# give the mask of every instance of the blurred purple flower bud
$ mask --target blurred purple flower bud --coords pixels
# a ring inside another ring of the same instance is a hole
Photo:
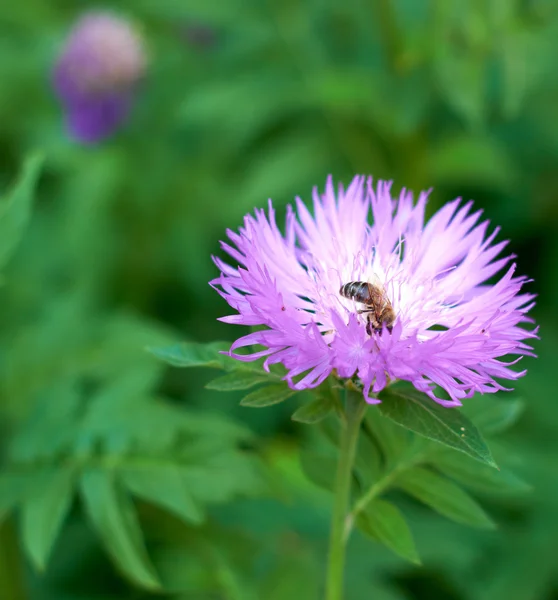
[[[142,40],[130,22],[109,12],[95,12],[86,14],[76,23],[66,42],[54,69],[53,80],[54,87],[66,111],[66,120],[72,136],[85,143],[92,143],[102,140],[118,129],[125,121],[131,108],[137,86],[146,69],[146,58]]]

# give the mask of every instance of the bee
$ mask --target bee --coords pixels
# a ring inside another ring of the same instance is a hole
[[[396,315],[392,305],[386,294],[385,290],[379,282],[375,283],[359,281],[353,281],[342,285],[339,291],[340,295],[351,300],[364,304],[366,308],[356,311],[360,314],[367,314],[366,332],[370,335],[374,332],[381,333],[383,324],[391,333],[396,317]]]

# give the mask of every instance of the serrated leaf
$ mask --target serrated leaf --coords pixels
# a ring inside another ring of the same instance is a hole
[[[296,391],[289,388],[286,383],[281,384],[275,384],[263,387],[249,394],[242,399],[240,403],[241,406],[259,408],[273,405],[284,401],[296,393]]]
[[[148,589],[156,590],[161,588],[158,578],[146,552],[142,534],[134,508],[129,500],[116,486],[114,479],[114,473],[92,469],[84,472],[81,477],[80,486],[86,512],[108,551],[124,574],[137,584]]]
[[[497,470],[472,460],[468,457],[454,452],[445,452],[431,456],[431,463],[445,475],[476,491],[491,495],[496,494],[508,494],[525,493],[532,489],[530,485],[510,471],[505,469]]]
[[[437,512],[457,522],[479,528],[492,529],[496,526],[486,514],[476,501],[471,498],[467,493],[454,483],[443,477],[422,467],[417,467],[401,474],[396,480],[394,484],[433,509]]]
[[[0,201],[0,267],[4,266],[11,256],[19,241],[30,217],[32,201],[44,158],[39,154],[28,157],[25,161],[20,174],[14,186]]]
[[[298,408],[292,416],[292,420],[307,424],[314,424],[318,423],[327,417],[334,410],[334,405],[332,397],[328,394],[323,394],[311,401]]]
[[[445,408],[438,404],[425,394],[407,385],[396,384],[385,389],[380,393],[379,397],[383,402],[378,406],[381,413],[398,424],[422,436],[465,453],[479,461],[496,468],[498,468],[485,442],[476,426],[457,408]]]
[[[212,380],[205,387],[208,389],[219,391],[235,391],[248,389],[260,383],[264,383],[269,380],[277,379],[276,376],[262,372],[259,373],[254,371],[242,369],[239,369],[232,372]]]
[[[123,484],[136,496],[156,505],[166,509],[188,523],[200,524],[204,519],[204,515],[202,509],[192,496],[183,477],[182,470],[179,466],[159,464],[151,467],[126,468],[119,471]]]
[[[158,358],[176,367],[201,367],[218,368],[223,369],[228,358],[219,352],[227,350],[230,346],[230,343],[224,342],[214,342],[207,344],[202,344],[191,342],[184,342],[165,347],[148,347],[147,350]]]
[[[22,525],[22,536],[25,549],[31,561],[39,570],[43,570],[46,566],[50,553],[71,506],[74,486],[74,475],[73,470],[61,467],[44,474],[40,477],[41,483],[36,492],[23,503],[21,515]]]
[[[385,545],[398,555],[416,564],[421,564],[416,548],[412,534],[402,514],[396,506],[389,502],[380,499],[376,499],[369,503],[366,509],[358,515],[356,522],[357,527],[364,533],[373,539]]]

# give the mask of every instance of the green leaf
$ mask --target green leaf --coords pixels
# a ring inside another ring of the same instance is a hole
[[[328,394],[320,395],[310,402],[306,403],[295,411],[291,418],[295,421],[308,424],[314,424],[318,423],[324,419],[333,411],[334,407],[333,398]]]
[[[248,389],[260,383],[263,383],[271,379],[277,379],[275,375],[267,374],[263,371],[259,372],[243,369],[238,369],[230,373],[212,380],[205,387],[208,389],[219,391],[235,391]]]
[[[263,387],[247,395],[241,400],[240,405],[247,407],[261,408],[282,402],[297,392],[289,388],[285,382],[281,384],[275,384]]]
[[[501,63],[503,78],[501,98],[502,111],[506,119],[515,119],[520,112],[526,96],[532,87],[537,84],[545,67],[532,68],[536,65],[544,65],[544,45],[537,40],[537,33],[522,23],[519,27],[510,27],[506,29],[501,41],[496,47]]]
[[[436,46],[437,51],[432,65],[435,79],[435,85],[442,97],[471,128],[478,128],[485,122],[487,107],[487,66],[483,56],[471,51],[463,54],[457,53],[450,45],[439,40]]]
[[[476,426],[484,433],[492,435],[500,433],[511,427],[519,418],[523,412],[524,408],[524,404],[523,400],[516,398],[503,399],[496,397],[479,397],[470,399],[464,406],[463,411],[474,421]]]
[[[394,465],[400,460],[401,456],[406,450],[412,440],[412,434],[406,429],[404,429],[393,421],[386,420],[381,413],[376,407],[371,407],[365,414],[363,426],[365,433],[374,443],[378,445],[382,455],[382,463],[386,466]]]
[[[31,207],[43,160],[41,155],[35,154],[25,160],[23,167],[16,183],[0,202],[0,267],[4,266],[10,258],[18,243],[28,222],[31,212]]]
[[[300,453],[300,464],[305,475],[312,483],[319,487],[328,491],[334,491],[335,477],[337,469],[337,458],[333,455],[323,452],[316,451],[304,448]],[[357,495],[361,492],[358,481],[354,473],[351,479],[351,486],[352,494]]]
[[[74,484],[74,471],[63,467],[51,470],[41,476],[41,484],[37,491],[23,503],[21,516],[23,542],[30,559],[37,569],[44,570],[54,544],[71,506]]]
[[[453,135],[441,139],[430,147],[426,158],[428,171],[435,180],[448,184],[460,185],[473,179],[479,185],[502,190],[513,188],[516,183],[517,173],[512,159],[508,154],[506,146],[498,143],[494,136],[468,135]]]
[[[188,489],[182,473],[182,468],[178,466],[157,464],[159,465],[134,468],[127,468],[120,471],[123,483],[133,494],[156,505],[166,509],[188,523],[200,524],[204,518],[203,512]]]
[[[515,494],[528,492],[532,489],[530,485],[506,469],[497,470],[472,460],[468,457],[455,452],[444,452],[431,457],[431,463],[445,475],[476,491],[490,495],[497,494]]]
[[[217,455],[206,458],[200,466],[188,465],[183,474],[185,484],[196,500],[202,503],[220,503],[227,502],[239,496],[260,496],[269,489],[269,484],[265,470],[261,462],[254,456],[247,452],[242,452],[230,448]]]
[[[117,488],[113,478],[113,473],[93,469],[85,471],[82,475],[80,485],[86,512],[115,562],[132,581],[148,589],[156,590],[161,588],[158,578],[149,560],[145,547],[141,531],[134,508],[128,498]]]
[[[373,539],[385,545],[398,555],[416,564],[420,564],[420,560],[417,552],[412,534],[402,514],[396,506],[384,500],[375,499],[367,506],[366,510],[360,513],[356,521],[357,527],[364,533]]]
[[[355,467],[359,475],[359,479],[365,488],[372,486],[380,477],[382,473],[382,459],[381,450],[376,439],[369,435],[368,431],[362,429],[358,438],[355,460]]]
[[[0,522],[16,507],[16,505],[30,495],[34,490],[35,481],[33,477],[27,474],[0,473]]]
[[[426,395],[406,384],[396,384],[383,390],[378,397],[383,401],[378,407],[381,413],[398,424],[422,436],[465,453],[474,458],[493,467],[498,468],[484,440],[475,425],[457,408],[444,408]]]
[[[318,426],[319,430],[323,435],[323,437],[329,444],[335,448],[339,448],[340,436],[340,423],[337,417],[333,415],[330,415],[320,422]]]
[[[268,600],[287,600],[291,599],[316,600],[322,597],[321,590],[321,573],[319,565],[312,554],[305,545],[299,543],[283,550],[275,557],[271,567],[258,582],[259,588],[257,598]],[[238,596],[238,600],[246,598],[244,596]]]
[[[437,512],[457,522],[479,528],[491,529],[495,527],[494,523],[477,503],[463,490],[458,486],[440,475],[421,467],[417,467],[401,474],[394,484],[433,509]]]
[[[310,481],[319,487],[329,491],[333,491],[337,462],[333,456],[318,453],[308,450],[303,450],[300,454],[300,461],[303,472]]]
[[[229,342],[214,342],[207,344],[202,344],[191,342],[184,342],[165,347],[148,347],[147,350],[160,359],[176,367],[206,367],[223,369],[228,358],[219,352],[224,351],[231,347]]]

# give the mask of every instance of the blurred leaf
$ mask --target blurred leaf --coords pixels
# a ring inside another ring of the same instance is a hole
[[[359,474],[362,483],[364,487],[370,487],[374,482],[378,480],[382,472],[382,456],[378,441],[365,430],[361,429],[358,440],[355,461],[355,466]]]
[[[17,181],[10,191],[6,193],[0,202],[0,268],[4,266],[9,259],[20,239],[30,217],[32,203],[37,183],[43,162],[43,157],[39,155],[31,155],[25,162]]]
[[[528,49],[533,43],[532,37],[525,32],[518,31],[504,37],[503,43],[498,45],[504,78],[503,92],[501,98],[502,112],[506,118],[515,118],[520,111],[528,89],[534,78],[531,73],[532,69],[532,61],[528,59]]]
[[[223,369],[226,359],[220,352],[230,348],[230,343],[224,342],[214,342],[206,344],[202,344],[191,342],[185,342],[166,347],[160,348],[150,347],[146,349],[153,354],[153,355],[175,367],[206,367]]]
[[[512,494],[524,493],[531,490],[532,486],[515,475],[510,471],[505,469],[497,470],[479,463],[462,454],[451,452],[436,453],[431,457],[430,462],[445,475],[474,490],[489,495]]]
[[[340,423],[338,418],[335,415],[331,414],[330,415],[318,423],[318,429],[328,443],[335,448],[339,448],[340,434]]]
[[[15,508],[17,504],[33,492],[35,483],[34,479],[25,473],[8,473],[2,472],[0,475],[0,521],[4,520],[9,513]]]
[[[304,473],[311,482],[320,487],[329,491],[333,490],[337,465],[337,461],[335,457],[317,453],[310,450],[303,449],[300,454],[300,462]]]
[[[312,71],[305,78],[305,93],[302,99],[304,104],[325,112],[327,120],[332,120],[341,116],[354,118],[373,126],[375,130],[389,136],[407,134],[415,129],[417,125],[425,115],[429,97],[427,89],[423,86],[419,89],[420,74],[397,78],[385,76],[380,70],[354,65],[339,67],[330,65],[325,69]],[[410,102],[411,90],[415,92]],[[377,93],[380,87],[383,94]]]
[[[211,25],[216,25],[218,24],[227,25],[236,18],[249,19],[254,17],[253,11],[250,8],[250,4],[237,0],[231,0],[221,8],[212,4],[208,4],[202,0],[192,0],[188,5],[187,10],[174,0],[140,0],[135,7],[137,11],[149,17],[163,18],[172,22],[183,20],[186,22],[190,21],[194,23],[205,23]]]
[[[474,397],[467,402],[462,410],[475,422],[475,424],[483,433],[491,435],[500,433],[506,430],[516,423],[524,411],[525,406],[523,400],[518,398],[502,398],[495,396],[488,397]]]
[[[296,393],[296,391],[288,387],[286,383],[276,384],[263,387],[249,394],[242,399],[240,403],[241,406],[258,408],[270,406],[284,401]]]
[[[164,343],[172,338],[164,327],[132,313],[122,311],[102,312],[92,311],[90,298],[85,299],[82,294],[72,293],[41,307],[41,318],[18,331],[10,345],[10,351],[0,363],[0,371],[4,380],[8,401],[16,414],[27,415],[29,408],[38,398],[58,387],[58,393],[65,394],[60,388],[72,384],[80,388],[87,381],[90,389],[104,387],[107,383],[116,384],[119,379],[135,378],[138,382],[142,380],[145,392],[152,388],[164,372],[165,365],[141,350],[147,342]],[[57,435],[45,440],[49,446],[56,445],[69,434],[68,429],[61,429]],[[61,402],[53,392],[53,403]],[[28,443],[35,445],[34,439],[27,439]],[[49,410],[45,399],[44,410]],[[45,429],[39,421],[36,426]]]
[[[372,406],[366,411],[364,421],[364,427],[367,437],[379,446],[381,453],[381,461],[384,466],[396,464],[408,446],[411,440],[411,435],[407,428],[403,429],[400,424],[385,418],[377,406]]]
[[[145,397],[146,375],[140,370],[88,394],[85,403],[80,393],[69,393],[63,386],[42,398],[28,422],[24,422],[14,448],[10,448],[11,469],[23,471],[25,476],[5,476],[6,492],[2,499],[2,477],[0,477],[0,504],[5,501],[7,511],[23,501],[24,535],[32,559],[43,566],[65,515],[71,498],[71,491],[64,488],[59,471],[62,455],[65,465],[76,467],[81,478],[81,490],[85,506],[96,531],[116,563],[126,575],[141,586],[154,588],[159,582],[148,559],[128,491],[140,498],[165,509],[188,523],[200,524],[203,519],[206,505],[230,501],[240,496],[260,496],[270,490],[262,465],[255,453],[240,448],[240,444],[250,441],[253,436],[250,431],[222,416],[187,410],[170,403]],[[50,440],[58,435],[61,441],[51,444]],[[53,466],[43,475],[44,464]],[[60,498],[64,490],[68,497]]]
[[[490,452],[479,431],[459,409],[442,407],[428,396],[405,384],[396,384],[383,390],[378,397],[383,401],[378,408],[382,414],[402,426],[422,436],[465,453],[480,461],[496,468],[496,465]]]
[[[318,133],[303,121],[300,126],[281,133],[273,143],[265,144],[247,166],[243,174],[243,185],[239,186],[234,198],[234,205],[246,212],[251,211],[253,207],[261,205],[262,199],[268,197],[270,188],[274,190],[274,200],[284,199],[289,201],[302,189],[310,190],[316,178],[329,170],[332,161],[331,150],[327,135],[328,129],[319,128]],[[298,86],[296,93],[300,98]],[[284,173],[289,173],[289,177],[285,177]]]
[[[334,409],[334,401],[330,394],[320,394],[313,400],[304,404],[295,411],[292,416],[292,420],[308,424],[314,424],[318,423],[327,417]]]
[[[277,379],[276,376],[264,372],[258,373],[254,371],[242,369],[237,369],[231,373],[217,378],[207,383],[205,388],[218,391],[232,391],[248,389],[260,383],[263,383],[271,379]]]
[[[395,485],[441,514],[457,522],[479,528],[492,529],[496,526],[478,504],[465,492],[455,484],[441,476],[421,467],[417,467],[402,474],[395,481]]]
[[[239,497],[253,496],[260,497],[270,489],[262,464],[253,456],[247,453],[225,449],[220,454],[210,458],[206,458],[199,466],[193,466],[184,470],[184,478],[187,486],[197,501],[208,503],[229,502]]]
[[[301,547],[303,542],[292,534],[284,540],[285,549],[283,554],[275,558],[273,567],[260,584],[260,592],[257,597],[268,600],[291,600],[296,597],[306,600],[316,600],[320,599],[321,583],[321,573],[312,557],[303,552]]]
[[[441,39],[436,47],[437,51],[433,65],[435,77],[435,84],[443,98],[470,127],[479,129],[483,124],[485,119],[487,106],[487,69],[484,55],[469,49],[461,53],[452,49],[448,43],[442,44]]]
[[[80,485],[86,511],[92,523],[115,561],[129,578],[137,584],[148,589],[157,590],[161,587],[153,567],[150,563],[144,544],[140,527],[132,505],[119,491],[116,487],[113,473],[97,470],[90,470],[83,473]]]
[[[213,572],[220,588],[227,598],[234,600],[256,600],[255,595],[250,593],[247,582],[243,582],[241,577],[229,560],[215,547],[212,552],[213,564]]]
[[[391,503],[384,500],[376,499],[369,503],[366,509],[357,516],[356,524],[359,529],[375,540],[385,545],[398,555],[416,564],[421,564],[411,532],[401,512]]]
[[[129,467],[121,469],[119,474],[124,484],[133,494],[142,499],[169,510],[187,523],[200,524],[204,519],[204,514],[188,489],[187,484],[180,467],[174,465],[154,464],[155,465],[136,468]]]
[[[531,27],[525,19],[519,19],[512,13],[503,25],[500,42],[495,47],[501,66],[503,78],[500,94],[500,101],[504,117],[511,120],[519,116],[530,98],[547,85],[549,80],[553,75],[552,62],[548,57],[555,42],[556,28],[556,20],[546,19],[545,27]],[[530,7],[534,10],[537,1]]]
[[[26,499],[23,504],[21,514],[23,543],[28,556],[37,569],[44,570],[53,546],[70,509],[73,496],[74,474],[72,469],[61,467],[40,475],[40,486],[36,493]]]
[[[474,180],[476,185],[506,190],[513,189],[517,183],[517,170],[506,146],[492,137],[475,135],[452,135],[433,144],[428,154],[426,167],[434,180],[442,184],[457,184],[462,185]]]

